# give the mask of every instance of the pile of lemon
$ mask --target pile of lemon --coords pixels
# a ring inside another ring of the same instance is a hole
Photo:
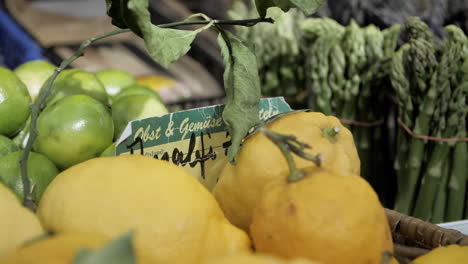
[[[301,177],[291,180],[288,164],[281,150],[262,133],[258,132],[246,139],[236,159],[237,165],[226,164],[214,189],[208,190],[184,169],[171,163],[137,155],[129,155],[114,157],[96,157],[111,144],[114,137],[114,122],[105,104],[115,105],[126,88],[112,96],[94,91],[95,81],[79,86],[75,83],[88,73],[71,69],[59,79],[48,104],[38,121],[39,136],[30,160],[30,173],[37,210],[32,212],[21,205],[22,193],[21,175],[17,163],[21,155],[20,146],[8,137],[18,134],[28,117],[27,110],[18,108],[18,116],[0,116],[0,124],[4,135],[0,140],[0,264],[70,264],[104,263],[199,264],[235,264],[250,263],[279,264],[283,263],[298,264],[322,263],[327,264],[377,264],[393,253],[393,242],[384,210],[375,192],[360,175],[360,163],[351,133],[336,118],[310,112],[288,114],[268,124],[267,130],[293,136],[312,147],[308,154],[321,156],[321,166],[294,156],[294,164],[302,172]],[[11,96],[16,104],[23,100],[26,105],[32,102],[26,86],[13,72],[2,69],[0,73],[0,90],[0,107],[12,107],[1,98]],[[468,257],[468,248],[452,246],[438,249],[416,260],[415,263],[464,263]],[[92,119],[95,130],[67,132],[61,144],[51,142],[63,139],[56,133],[68,130],[52,129],[47,125],[87,126]],[[71,124],[67,123],[74,114],[84,113],[94,118]],[[115,244],[116,239],[130,232],[128,247]],[[85,149],[74,146],[84,138],[96,140]],[[76,95],[74,88],[80,86],[90,93]],[[81,161],[82,151],[91,149],[93,154]],[[71,149],[73,160],[68,159],[64,149]],[[1,167],[2,159],[9,159],[5,164],[17,164]],[[56,151],[54,157],[47,156],[48,150]],[[90,257],[91,252],[100,252],[96,258]],[[103,143],[99,149],[95,149],[96,141]],[[107,251],[109,245],[114,245],[114,251]],[[396,263],[396,259],[390,259],[385,263]],[[21,116],[22,122],[11,121]],[[11,87],[16,87],[13,93],[8,92]],[[60,115],[72,114],[66,118]]]

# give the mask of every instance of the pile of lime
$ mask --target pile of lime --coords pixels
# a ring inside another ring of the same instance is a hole
[[[167,114],[168,110],[158,93],[151,87],[139,84],[136,78],[127,72],[115,69],[109,69],[94,73],[78,69],[68,69],[59,73],[53,84],[51,91],[38,117],[36,126],[38,134],[29,157],[28,170],[35,201],[40,199],[45,188],[59,172],[79,163],[100,156],[115,156],[115,144],[130,121]],[[31,120],[30,105],[37,100],[50,77],[54,74],[56,66],[46,61],[38,60],[24,63],[12,71],[5,68],[0,68],[0,182],[12,189],[21,199],[23,194],[19,161],[27,144]]]

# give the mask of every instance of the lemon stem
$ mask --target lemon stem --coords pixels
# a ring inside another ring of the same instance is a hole
[[[330,142],[334,142],[336,141],[336,137],[339,133],[340,132],[340,128],[338,127],[327,127],[322,129],[322,132],[326,139],[327,138]]]
[[[52,85],[59,73],[65,69],[77,59],[83,55],[85,49],[95,42],[105,38],[124,33],[131,32],[131,29],[120,29],[96,36],[82,42],[80,46],[71,57],[63,61],[48,80],[45,85],[41,90],[36,102],[30,106],[31,112],[30,135],[28,139],[23,153],[19,161],[21,169],[21,177],[23,188],[23,192],[24,196],[23,205],[33,211],[35,210],[35,204],[33,198],[33,191],[31,187],[31,183],[28,177],[27,165],[30,152],[31,152],[33,144],[38,135],[36,128],[37,119],[41,110],[45,107],[45,103],[51,92]],[[183,21],[158,25],[160,28],[171,28],[180,26],[197,25],[205,25],[209,26],[213,25],[232,25],[250,27],[263,22],[270,23],[274,23],[273,19],[269,18],[255,18],[257,19],[233,20],[221,20]]]
[[[296,182],[304,178],[305,174],[304,171],[297,169],[295,162],[291,153],[292,152],[301,157],[307,160],[314,162],[317,166],[321,165],[322,160],[320,155],[314,155],[303,151],[307,148],[311,148],[310,146],[297,140],[296,136],[288,135],[284,135],[274,132],[270,131],[265,128],[260,129],[265,135],[269,139],[278,146],[287,161],[290,173],[288,177],[288,182]]]

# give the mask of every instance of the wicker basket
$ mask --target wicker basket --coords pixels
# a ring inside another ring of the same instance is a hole
[[[468,237],[460,232],[455,230],[447,229],[438,226],[410,216],[404,215],[389,209],[385,209],[392,233],[395,249],[395,256],[400,263],[407,263],[416,258],[427,253],[431,250],[440,246],[445,246],[453,244],[468,246]]]

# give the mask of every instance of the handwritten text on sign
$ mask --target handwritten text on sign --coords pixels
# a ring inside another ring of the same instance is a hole
[[[177,165],[185,168],[208,188],[212,188],[216,182],[221,170],[227,162],[227,150],[231,143],[222,116],[224,105],[218,105],[179,112],[157,117],[134,121],[130,123],[116,146],[116,155],[131,155],[135,154],[144,155],[172,162]],[[261,100],[259,107],[259,119],[264,121],[279,114],[292,111],[283,98],[270,98]]]

